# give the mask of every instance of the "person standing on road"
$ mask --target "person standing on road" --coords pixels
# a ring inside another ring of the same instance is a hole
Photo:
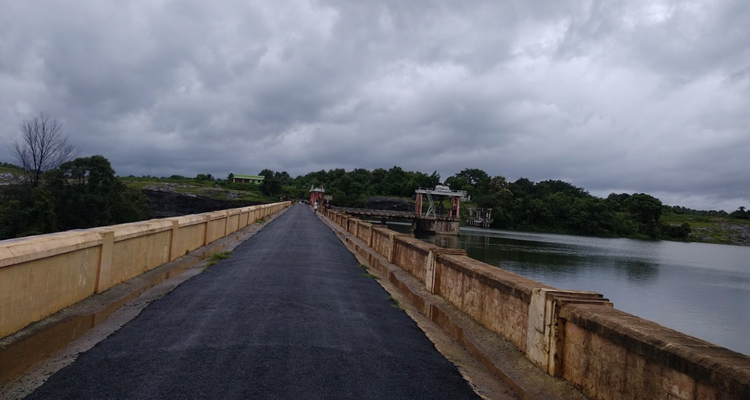
[[[314,203],[313,207],[314,209],[314,213],[317,213],[318,205],[317,199]]]

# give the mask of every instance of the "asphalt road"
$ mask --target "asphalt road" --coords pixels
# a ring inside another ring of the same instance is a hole
[[[33,399],[452,399],[478,398],[453,365],[443,358],[414,322],[402,311],[393,307],[386,292],[372,279],[361,275],[365,272],[335,235],[306,206],[296,205],[236,249],[231,256],[184,283],[164,297],[150,304],[139,316],[54,375],[28,398]]]

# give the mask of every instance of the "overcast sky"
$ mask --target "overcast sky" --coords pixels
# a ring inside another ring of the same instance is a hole
[[[42,111],[61,121],[72,142],[86,155],[101,154],[110,160],[118,175],[194,175],[207,172],[224,179],[229,172],[256,174],[262,169],[285,170],[293,176],[320,169],[387,168],[397,165],[405,169],[440,173],[444,179],[469,166],[513,180],[523,176],[532,180],[562,179],[602,197],[611,192],[647,192],[669,204],[731,211],[750,202],[750,3],[745,0],[664,1],[579,1],[557,0],[496,1],[314,1],[96,0],[44,1],[0,0],[0,140],[7,145],[20,138],[19,123]],[[0,161],[13,162],[6,145],[0,147]]]

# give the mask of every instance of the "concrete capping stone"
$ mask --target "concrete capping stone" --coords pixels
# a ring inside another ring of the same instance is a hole
[[[566,304],[560,311],[560,316],[567,323],[571,323],[591,333],[604,338],[617,345],[624,347],[627,351],[635,353],[666,367],[684,374],[698,382],[714,387],[720,391],[742,399],[750,398],[750,357],[671,329],[611,307],[587,304]]]
[[[228,211],[222,210],[218,211],[216,211],[205,213],[203,213],[203,215],[207,215],[210,219],[210,221],[213,221],[218,220],[223,218],[227,218],[229,214]]]
[[[548,374],[558,377],[562,376],[564,333],[564,324],[559,323],[560,318],[559,313],[562,306],[566,304],[584,303],[602,305],[612,307],[612,303],[597,292],[553,289],[545,288],[534,288],[532,294],[528,310],[526,344],[526,357]]]
[[[394,242],[395,244],[397,242],[409,247],[414,250],[415,250],[423,255],[428,255],[431,250],[435,249],[439,249],[440,247],[425,242],[421,240],[416,238],[403,235],[395,237]]]
[[[173,229],[172,221],[165,219],[157,219],[155,220],[151,220],[124,224],[93,228],[90,230],[99,232],[108,231],[114,232],[114,241],[118,242],[130,239],[155,234]]]
[[[507,293],[527,303],[530,303],[533,288],[546,288],[555,289],[549,286],[489,265],[473,259],[467,256],[448,254],[439,254],[436,259],[441,266],[454,269],[463,274],[484,284],[497,289],[502,292]]]
[[[168,220],[178,221],[179,227],[185,227],[205,223],[206,221],[205,217],[201,214],[194,214],[190,215],[182,216],[166,218]]]
[[[82,230],[80,231],[69,231],[52,234],[31,236],[17,239],[13,239],[0,241],[0,268],[51,257],[83,249],[94,247],[101,245],[102,238],[99,232],[91,230]]]

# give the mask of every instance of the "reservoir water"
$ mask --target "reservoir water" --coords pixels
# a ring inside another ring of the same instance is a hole
[[[750,356],[750,247],[677,242],[595,238],[565,235],[528,233],[467,227],[461,229],[459,237],[436,235],[416,237],[444,247],[463,248],[470,257],[560,289],[589,290],[601,293],[612,301],[615,308]],[[388,224],[391,229],[402,231],[409,227]]]

